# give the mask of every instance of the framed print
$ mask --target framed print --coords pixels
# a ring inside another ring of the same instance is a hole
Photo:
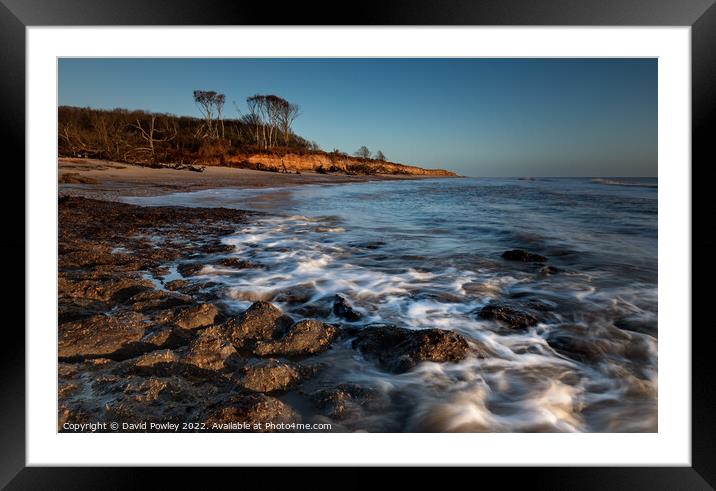
[[[25,257],[25,332],[8,328],[5,347],[3,483],[10,489],[94,487],[109,476],[121,487],[137,487],[159,467],[241,467],[247,482],[261,484],[261,467],[462,466],[464,472],[498,472],[506,465],[545,488],[713,489],[713,387],[707,353],[713,337],[695,308],[710,289],[693,283],[692,270],[708,278],[713,244],[695,218],[710,216],[710,201],[694,191],[710,182],[708,119],[714,107],[716,8],[708,1],[545,4],[448,2],[440,7],[425,2],[364,4],[349,21],[292,7],[278,10],[269,23],[254,5],[178,2],[20,2],[2,1],[3,123],[8,148],[7,183],[25,182],[24,193],[4,194],[10,222],[4,245],[8,257]],[[349,469],[354,488],[370,481],[368,469]],[[14,210],[25,202],[24,225]],[[142,467],[142,473],[125,473],[123,467]]]

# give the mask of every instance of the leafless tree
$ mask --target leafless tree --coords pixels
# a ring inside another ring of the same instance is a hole
[[[297,105],[284,100],[282,102],[279,106],[279,114],[278,116],[279,124],[284,136],[284,145],[288,147],[291,131],[292,133],[291,127],[296,118],[300,115],[300,107]]]
[[[247,105],[249,112],[243,119],[255,128],[255,136],[256,144],[268,149],[273,147],[283,133],[284,145],[288,146],[291,133],[291,126],[300,113],[299,106],[275,95],[263,95],[257,94],[247,98]]]
[[[137,129],[142,140],[146,142],[146,146],[133,149],[138,152],[143,152],[148,154],[152,162],[156,162],[156,144],[171,141],[177,136],[177,129],[175,125],[164,119],[161,128],[158,128],[156,122],[156,116],[152,115],[147,128],[143,127],[139,119],[132,126]]]
[[[354,155],[361,158],[370,158],[371,153],[369,149],[365,146],[361,146],[355,153]]]
[[[219,128],[221,128],[221,138],[225,137],[222,112],[225,101],[225,96],[214,91],[209,91],[195,90],[193,93],[194,101],[199,108],[205,121],[206,128],[202,136],[209,138],[219,139]]]
[[[386,158],[381,150],[378,150],[376,154],[375,153],[375,158],[376,160],[385,161]]]

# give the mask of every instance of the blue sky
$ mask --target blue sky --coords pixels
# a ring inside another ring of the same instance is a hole
[[[319,143],[324,150],[340,149],[352,154],[361,144],[383,152],[389,160],[453,170],[471,176],[657,176],[657,59],[378,59],[358,58],[322,59],[60,59],[59,64],[59,104],[100,108],[122,108],[200,116],[191,96],[194,89],[213,90],[226,94],[225,117],[234,117],[233,100],[245,111],[245,98],[256,93],[274,93],[302,106],[294,127],[296,133]]]

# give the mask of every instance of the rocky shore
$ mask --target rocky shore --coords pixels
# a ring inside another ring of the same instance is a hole
[[[86,423],[118,423],[132,431],[267,431],[266,423],[284,423],[289,431],[298,423],[332,423],[332,429],[342,429],[340,422],[346,415],[390,405],[383,394],[369,387],[321,376],[328,364],[318,356],[334,350],[349,358],[358,357],[387,373],[403,373],[423,361],[453,363],[470,356],[483,356],[483,350],[457,333],[438,329],[416,331],[395,326],[371,325],[358,329],[342,323],[327,323],[318,318],[293,318],[269,302],[256,302],[245,310],[236,312],[217,284],[196,278],[203,266],[215,264],[238,270],[260,266],[232,255],[232,247],[220,240],[255,217],[248,212],[218,208],[143,207],[62,195],[59,200],[58,342],[59,432]],[[352,322],[360,318],[347,299],[337,294],[333,302],[334,315]],[[176,429],[167,430],[167,423],[177,423]],[[154,429],[139,423],[155,423]]]

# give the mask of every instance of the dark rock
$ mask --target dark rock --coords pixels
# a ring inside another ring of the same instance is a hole
[[[271,423],[276,425],[296,423],[301,421],[300,417],[294,412],[292,408],[276,398],[261,394],[235,395],[211,411],[205,421],[208,431],[257,431],[264,432],[275,431],[272,427],[265,423]]]
[[[282,290],[276,293],[273,301],[285,303],[298,304],[309,302],[316,293],[315,286],[308,284],[294,286],[288,289]]]
[[[550,347],[564,355],[581,362],[594,362],[599,360],[605,356],[606,352],[606,348],[603,343],[596,339],[580,334],[558,333],[549,335],[546,340]]]
[[[162,323],[171,323],[185,330],[193,330],[213,325],[219,314],[218,308],[211,304],[203,303],[175,310],[171,309],[162,313],[157,320]]]
[[[142,353],[148,349],[142,341],[147,327],[141,314],[129,312],[114,316],[104,315],[97,315],[74,322],[69,322],[61,325],[59,329],[58,352],[59,359],[81,359],[107,357],[112,358],[123,358]]]
[[[506,305],[494,304],[489,304],[481,309],[479,313],[480,318],[499,321],[514,329],[526,329],[531,326],[537,324],[538,321],[536,317],[529,313],[516,310]]]
[[[330,347],[331,343],[336,336],[337,332],[336,328],[330,325],[311,319],[305,319],[292,325],[285,336],[279,339],[271,341],[259,341],[254,349],[254,353],[260,356],[304,356],[316,354],[326,350]]]
[[[58,297],[75,298],[86,300],[109,301],[123,301],[141,292],[150,290],[154,287],[150,281],[126,276],[120,276],[92,279],[71,280],[64,275],[58,275]]]
[[[237,371],[233,377],[237,384],[246,389],[256,392],[268,393],[278,391],[284,391],[294,386],[300,380],[301,376],[300,369],[293,365],[272,359],[253,362]]]
[[[155,326],[147,331],[141,341],[154,349],[175,348],[185,345],[189,342],[189,334],[185,331],[173,325]]]
[[[149,367],[153,367],[157,365],[172,364],[179,362],[180,358],[176,351],[169,349],[163,349],[161,350],[151,351],[140,356],[133,360],[135,367],[140,367],[144,368]]]
[[[501,257],[507,260],[513,261],[530,262],[545,262],[548,260],[543,256],[522,250],[509,250],[504,252]]]
[[[345,383],[333,388],[319,390],[310,395],[310,398],[321,411],[325,415],[333,419],[340,420],[350,417],[359,417],[365,408],[375,410],[383,408],[386,404],[385,398],[375,389],[361,386],[350,383]]]
[[[227,321],[222,327],[228,338],[236,347],[245,347],[256,341],[276,339],[284,334],[289,327],[293,324],[293,320],[288,316],[283,314],[281,310],[269,303],[260,301],[253,304],[245,311],[235,318]]]
[[[186,277],[193,276],[203,269],[204,264],[199,262],[193,262],[191,263],[187,263],[181,264],[177,266],[177,270],[182,276]]]
[[[214,263],[219,265],[235,269],[245,269],[254,268],[257,266],[250,261],[237,258],[224,258],[219,260]]]
[[[179,306],[193,303],[192,297],[184,294],[173,292],[167,292],[159,290],[154,290],[150,291],[144,291],[134,295],[125,302],[131,304],[133,310],[140,312],[145,312]]]
[[[348,301],[342,296],[337,293],[334,298],[333,307],[333,313],[337,316],[345,319],[352,322],[360,320],[361,316],[359,312],[355,311]]]
[[[186,280],[178,279],[167,282],[164,286],[169,290],[172,291],[182,290],[191,284]]]
[[[401,373],[411,369],[419,363],[424,361],[441,362],[456,362],[464,359],[467,355],[469,347],[465,339],[455,332],[437,329],[412,330],[391,326],[374,326],[362,329],[358,331],[352,343],[352,347],[359,350],[367,358],[376,361],[382,369],[396,373]]]
[[[239,357],[235,349],[219,328],[215,327],[211,327],[204,330],[190,343],[187,351],[182,357],[182,362],[207,370],[224,371],[235,368],[239,361]]]

